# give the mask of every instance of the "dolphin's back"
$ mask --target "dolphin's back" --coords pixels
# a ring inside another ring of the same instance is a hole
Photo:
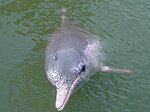
[[[48,45],[48,48],[52,48],[50,49],[51,53],[54,52],[56,52],[60,50],[65,49],[72,48],[76,50],[82,54],[82,53],[86,47],[88,43],[88,40],[87,39],[89,38],[85,39],[84,35],[81,35],[81,31],[80,30],[75,28],[71,28],[68,26],[65,26],[61,27],[58,31],[54,33],[51,39],[51,40]]]

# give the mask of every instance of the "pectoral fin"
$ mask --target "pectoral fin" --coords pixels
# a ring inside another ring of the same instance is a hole
[[[102,66],[101,69],[102,72],[108,72],[112,73],[110,72],[119,73],[128,73],[126,74],[132,73],[132,71],[127,69],[123,69],[117,68],[106,66]]]

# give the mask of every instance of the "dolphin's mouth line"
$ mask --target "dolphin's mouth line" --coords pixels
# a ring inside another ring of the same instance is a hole
[[[68,102],[69,98],[71,95],[73,91],[78,83],[78,82],[81,78],[83,76],[81,76],[77,78],[72,84],[68,92],[67,91],[67,95],[61,107],[57,108],[58,111],[62,111],[67,102]]]

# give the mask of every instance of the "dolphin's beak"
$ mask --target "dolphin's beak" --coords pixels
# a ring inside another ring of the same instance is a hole
[[[71,94],[73,92],[68,89],[70,88],[66,89],[68,88],[60,88],[62,89],[57,89],[56,101],[55,105],[58,111],[62,111],[66,104],[68,100],[71,95],[69,94],[69,90]]]
[[[64,87],[58,88],[57,89],[56,100],[55,107],[56,107],[58,111],[62,111],[64,108],[69,99],[73,92],[76,86],[77,85],[80,78],[79,76],[72,84],[70,88],[67,87],[67,85],[61,85]]]

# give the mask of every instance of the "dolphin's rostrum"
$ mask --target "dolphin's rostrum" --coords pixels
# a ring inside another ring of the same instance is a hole
[[[124,70],[106,66],[103,63],[104,59],[103,55],[103,51],[100,38],[92,33],[82,28],[78,27],[72,23],[68,22],[66,16],[66,12],[64,8],[62,11],[61,19],[62,17],[62,23],[59,29],[55,32],[53,34],[46,48],[45,59],[45,67],[46,75],[48,79],[56,88],[57,92],[56,97],[56,101],[55,105],[58,111],[63,110],[63,109],[72,93],[73,93],[77,85],[82,81],[82,82],[86,80],[92,76],[96,72],[101,72],[99,71],[106,72],[129,73],[132,71],[128,70]]]

